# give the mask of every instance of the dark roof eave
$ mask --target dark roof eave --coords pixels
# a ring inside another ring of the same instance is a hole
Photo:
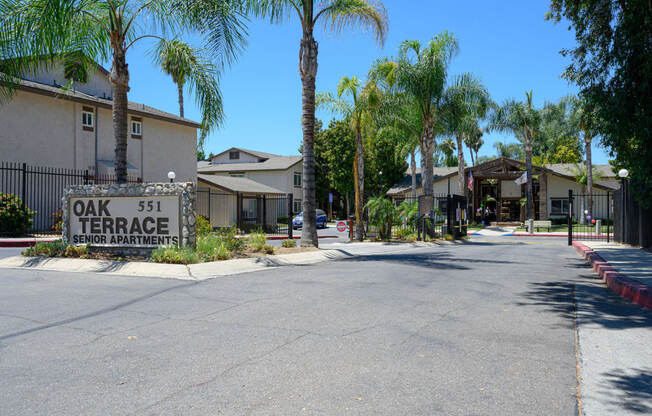
[[[63,99],[108,109],[112,109],[112,105],[106,100],[86,98],[75,96],[72,95],[63,90],[56,92],[49,89],[39,88],[21,84],[19,89],[23,91],[34,93],[54,98]],[[150,112],[133,109],[128,109],[128,113],[154,119],[160,120],[193,128],[200,128],[201,124],[190,120],[167,117],[159,114],[155,114]]]

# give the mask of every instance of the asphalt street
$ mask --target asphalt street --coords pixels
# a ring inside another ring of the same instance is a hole
[[[596,287],[579,256],[560,239],[534,239],[478,238],[469,243],[377,255],[301,267],[289,267],[198,282],[144,278],[0,269],[0,415],[463,415],[576,415],[576,390],[575,297],[579,286]],[[652,328],[650,315],[635,320],[641,328]],[[614,387],[631,396],[626,383]]]

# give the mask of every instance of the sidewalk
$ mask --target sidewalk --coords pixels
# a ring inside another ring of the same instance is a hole
[[[573,242],[573,245],[580,254],[584,256],[594,269],[605,282],[610,289],[642,306],[652,309],[652,254],[641,249],[620,244],[595,241],[584,241],[580,242]]]

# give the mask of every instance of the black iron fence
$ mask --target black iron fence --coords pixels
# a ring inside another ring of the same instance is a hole
[[[198,189],[197,194],[197,213],[207,219],[213,228],[227,228],[235,225],[239,229],[246,233],[260,229],[267,234],[292,236],[292,230],[291,223],[293,215],[292,208],[292,195],[282,196],[272,196],[264,195],[252,196],[239,193],[222,193],[209,189]]]
[[[62,198],[65,187],[72,185],[114,183],[116,178],[112,175],[103,175],[95,176],[88,170],[81,170],[35,166],[16,162],[0,162],[0,193],[18,196],[22,201],[23,206],[35,212],[32,221],[32,226],[24,230],[0,229],[0,235],[17,234],[60,234],[61,208]],[[129,182],[140,182],[138,178],[128,178]]]
[[[609,192],[575,193],[569,189],[568,208],[568,236],[569,244],[574,240],[594,240],[610,242],[613,238],[613,193]],[[562,209],[565,201],[561,199]]]
[[[641,207],[630,187],[628,181],[623,181],[619,190],[615,192],[613,201],[614,211],[614,241],[644,247],[652,247],[652,208],[645,209]]]

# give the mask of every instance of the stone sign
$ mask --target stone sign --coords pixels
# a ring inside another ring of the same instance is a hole
[[[63,199],[63,238],[65,242],[76,245],[88,245],[92,247],[136,249],[150,249],[160,246],[194,246],[196,241],[196,220],[194,212],[195,192],[193,183],[137,183],[133,184],[90,185],[76,185],[67,188]]]
[[[89,244],[94,246],[117,247],[155,247],[165,245],[179,245],[182,232],[180,225],[180,196],[139,196],[137,197],[71,197],[69,201],[69,217],[68,238],[69,242],[76,245],[83,244]]]

